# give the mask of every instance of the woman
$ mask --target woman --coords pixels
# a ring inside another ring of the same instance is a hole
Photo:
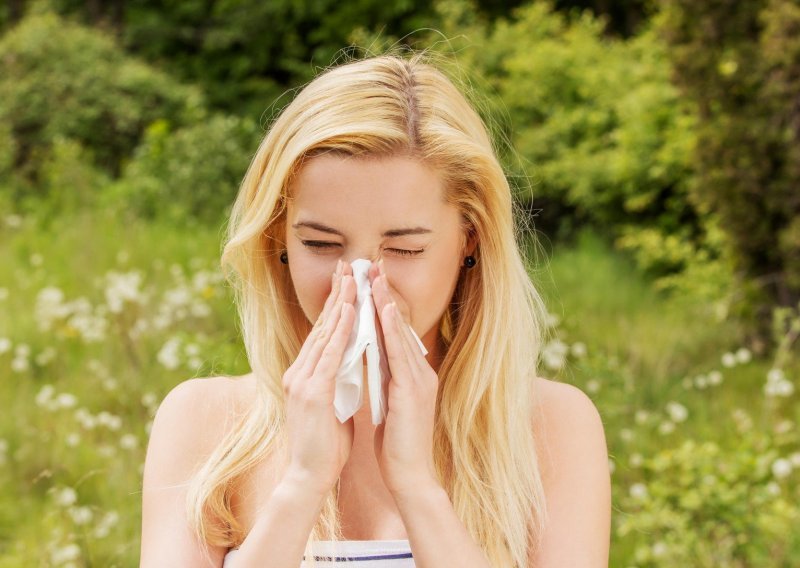
[[[186,380],[166,396],[153,423],[144,472],[142,566],[284,567],[342,565],[329,557],[361,558],[356,566],[483,567],[607,566],[610,524],[610,480],[602,420],[590,399],[575,387],[537,377],[536,369],[544,336],[546,310],[527,273],[514,222],[511,191],[482,120],[444,72],[414,53],[411,57],[387,55],[351,62],[325,71],[305,87],[277,118],[257,151],[234,203],[222,260],[231,273],[252,373],[244,376]],[[373,425],[367,403],[342,424],[334,414],[334,382],[355,318],[356,289],[351,263],[359,258],[371,261],[368,275],[377,321],[391,369],[386,420]],[[424,357],[412,330],[428,352]]]

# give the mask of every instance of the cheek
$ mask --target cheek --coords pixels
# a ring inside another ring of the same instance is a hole
[[[299,302],[308,320],[312,323],[317,320],[331,291],[331,276],[335,269],[335,260],[331,269],[323,262],[318,259],[307,259],[301,255],[295,255],[290,265],[291,276]]]
[[[388,275],[396,292],[408,306],[411,316],[411,325],[420,337],[438,324],[441,317],[448,306],[458,277],[458,267],[446,264],[440,260],[431,259],[430,264],[408,267],[404,270],[399,268]]]

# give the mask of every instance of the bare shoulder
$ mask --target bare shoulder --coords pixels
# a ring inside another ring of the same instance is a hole
[[[537,381],[537,412],[534,427],[549,519],[541,549],[531,565],[540,568],[555,566],[575,565],[596,567],[607,566],[610,542],[611,488],[606,437],[601,413],[589,396],[576,386],[539,377]]]
[[[170,423],[172,432],[184,432],[186,436],[185,442],[194,447],[210,449],[226,434],[224,426],[230,422],[229,417],[240,411],[246,400],[247,383],[252,382],[250,375],[238,377],[220,376],[188,379],[173,387],[159,405],[154,422],[154,428],[158,421]]]
[[[170,390],[159,406],[152,424],[143,473],[141,567],[172,565],[208,566],[208,560],[201,555],[202,548],[188,529],[189,525],[185,502],[188,483],[200,464],[206,459],[227,433],[227,425],[233,422],[227,418],[241,411],[248,378],[244,377],[215,377],[187,379]],[[225,550],[210,550],[212,565],[219,566]]]
[[[536,382],[537,412],[538,424],[545,428],[551,428],[568,424],[573,430],[577,422],[586,427],[603,430],[603,426],[601,414],[592,399],[579,388],[573,385],[548,379],[541,377],[537,377]]]

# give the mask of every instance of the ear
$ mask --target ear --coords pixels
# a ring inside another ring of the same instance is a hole
[[[477,246],[478,242],[478,238],[474,228],[468,229],[466,241],[464,247],[464,255],[473,255]]]

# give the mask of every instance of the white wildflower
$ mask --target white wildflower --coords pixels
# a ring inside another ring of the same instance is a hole
[[[113,271],[109,271],[106,275],[105,297],[109,310],[114,313],[121,313],[126,302],[133,303],[143,303],[143,297],[140,288],[142,278],[142,274],[138,271],[134,271],[123,273]]]
[[[629,490],[629,494],[634,498],[640,500],[645,499],[648,495],[648,491],[646,486],[642,483],[634,483]]]
[[[721,361],[722,365],[727,368],[734,367],[737,362],[736,356],[733,353],[727,352],[722,356]]]
[[[120,447],[128,450],[136,448],[138,444],[138,440],[135,435],[131,434],[124,434],[120,439]]]
[[[166,342],[157,355],[157,359],[165,368],[172,370],[176,369],[180,365],[179,350],[181,342],[179,338],[172,337]]]
[[[746,363],[750,361],[752,357],[751,351],[743,347],[736,351],[735,355],[737,362],[742,363]]]
[[[0,337],[0,355],[1,355],[11,350],[12,344],[12,343],[9,338],[4,337]]]
[[[581,358],[586,355],[587,351],[586,345],[582,342],[576,342],[571,345],[570,350],[572,354],[576,357]]]
[[[677,422],[682,422],[686,420],[688,416],[688,411],[684,406],[677,402],[672,401],[667,403],[666,407],[672,421]]]
[[[565,343],[558,339],[554,339],[546,344],[542,353],[542,357],[546,366],[552,370],[558,370],[564,367],[568,347]]]
[[[77,544],[71,543],[59,548],[54,549],[51,555],[51,560],[54,565],[58,566],[79,559],[81,555],[81,549]]]
[[[48,406],[55,391],[54,387],[50,384],[44,384],[37,394],[35,398],[36,406],[44,407]]]
[[[794,384],[786,378],[782,369],[774,368],[767,373],[767,382],[764,387],[764,392],[767,397],[790,397],[794,392]]]
[[[87,430],[93,430],[97,425],[97,420],[94,416],[90,414],[86,408],[82,407],[76,410],[75,415],[76,420]]]
[[[664,420],[659,426],[658,430],[660,434],[665,435],[671,433],[675,430],[675,424],[668,420]]]
[[[792,471],[793,467],[790,461],[786,459],[782,458],[777,458],[773,463],[771,467],[772,473],[776,478],[781,479],[787,477]]]
[[[64,295],[63,291],[56,287],[51,286],[42,289],[38,294],[35,301],[34,316],[40,331],[48,331],[51,329],[53,322],[66,317],[70,310],[63,305]]]
[[[783,370],[779,368],[771,368],[767,374],[767,380],[774,383],[779,382],[785,379],[785,375]]]
[[[56,405],[62,408],[70,408],[75,406],[77,402],[77,397],[70,393],[61,393],[55,398]]]
[[[723,376],[721,372],[717,370],[714,370],[708,373],[708,383],[712,385],[717,385],[721,384],[723,380]]]
[[[152,392],[147,392],[142,395],[141,400],[142,404],[146,407],[151,408],[155,406],[158,402],[156,394]]]
[[[16,357],[11,361],[11,367],[12,371],[19,373],[26,372],[29,368],[29,362],[26,358]]]
[[[108,327],[108,322],[103,316],[99,315],[81,313],[73,315],[68,322],[71,327],[78,331],[84,341],[88,343],[99,343],[105,340]]]
[[[92,520],[93,515],[91,509],[86,506],[82,506],[78,507],[73,507],[69,509],[69,513],[76,525],[84,525],[88,523]]]
[[[10,228],[18,228],[23,224],[23,219],[20,215],[14,214],[6,215],[5,220],[6,225]]]
[[[48,364],[54,358],[56,354],[56,350],[52,346],[48,346],[43,350],[36,356],[35,361],[39,366],[44,366]]]
[[[57,505],[65,507],[68,507],[74,504],[77,500],[77,492],[73,488],[69,487],[65,487],[54,491],[54,499]]]
[[[652,547],[652,553],[654,557],[662,557],[667,553],[668,549],[667,545],[663,541],[659,541],[654,543]]]

